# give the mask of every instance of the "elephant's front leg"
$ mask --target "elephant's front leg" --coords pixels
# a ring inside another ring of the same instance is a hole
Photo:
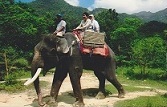
[[[80,78],[82,74],[82,69],[78,68],[80,67],[75,67],[71,69],[70,68],[69,74],[71,82],[73,89],[74,95],[76,99],[76,101],[73,106],[82,107],[84,106],[83,97],[82,90],[81,89]]]
[[[42,58],[41,59],[40,55],[38,51],[35,51],[35,55],[34,55],[31,67],[31,75],[33,78],[36,73],[38,68],[42,68],[44,65]],[[34,80],[34,85],[37,95],[38,99],[38,103],[40,106],[44,106],[45,105],[42,101],[42,94],[39,83],[40,83],[39,80],[39,75],[35,81]]]
[[[55,68],[57,69],[54,75],[54,76],[53,80],[50,94],[51,98],[49,102],[49,105],[53,105],[51,106],[55,105],[53,106],[57,105],[57,102],[56,102],[60,88],[64,79],[65,79],[67,75],[67,71],[62,70],[64,69],[59,69],[59,67]]]
[[[46,104],[42,102],[42,95],[41,90],[39,84],[39,78],[38,78],[34,81],[34,85],[37,95],[38,99],[38,103],[40,106],[44,106]]]

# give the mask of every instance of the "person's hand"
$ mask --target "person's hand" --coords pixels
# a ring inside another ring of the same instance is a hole
[[[57,35],[57,31],[56,31],[52,34]]]
[[[79,30],[76,28],[74,29],[72,30],[74,31]]]

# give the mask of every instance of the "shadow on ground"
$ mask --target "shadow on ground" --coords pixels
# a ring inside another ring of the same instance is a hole
[[[71,104],[72,105],[75,101],[74,95],[72,91],[66,91],[68,92],[63,92],[59,94],[57,101],[58,102],[63,102],[67,104]],[[83,95],[83,97],[89,99],[93,98],[97,95],[98,91],[98,89],[96,88],[85,88],[87,89],[82,89]],[[38,105],[37,99],[34,99],[32,103],[33,104],[27,105],[24,106],[40,107]],[[49,101],[51,97],[49,96],[51,95],[47,95],[43,97],[43,102],[45,102],[47,104]],[[111,92],[106,91],[105,96],[106,94],[106,97],[112,94]]]

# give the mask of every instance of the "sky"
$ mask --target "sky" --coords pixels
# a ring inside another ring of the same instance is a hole
[[[65,1],[74,6],[79,6],[89,8],[87,9],[91,10],[95,8],[105,8],[110,9],[108,8],[115,9],[119,13],[129,13],[127,14],[137,13],[141,11],[149,11],[154,13],[156,12],[164,9],[167,8],[167,0],[65,0]]]
[[[64,0],[71,5],[76,6],[84,7],[89,9],[90,10],[97,8],[116,9],[117,12],[120,13],[129,13],[127,14],[137,13],[143,11],[149,11],[153,13],[155,13],[156,12],[164,9],[167,8],[167,0]],[[32,0],[17,0],[15,1],[30,2],[34,0]]]

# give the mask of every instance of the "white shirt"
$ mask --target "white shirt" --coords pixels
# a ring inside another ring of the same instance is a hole
[[[63,20],[61,20],[58,24],[56,30],[57,31],[61,29],[63,27],[65,28],[61,31],[59,32],[63,34],[64,34],[66,30],[66,22]]]
[[[97,21],[96,20],[92,20],[91,22],[91,26],[88,28],[91,29],[96,32],[100,32],[100,27]]]

